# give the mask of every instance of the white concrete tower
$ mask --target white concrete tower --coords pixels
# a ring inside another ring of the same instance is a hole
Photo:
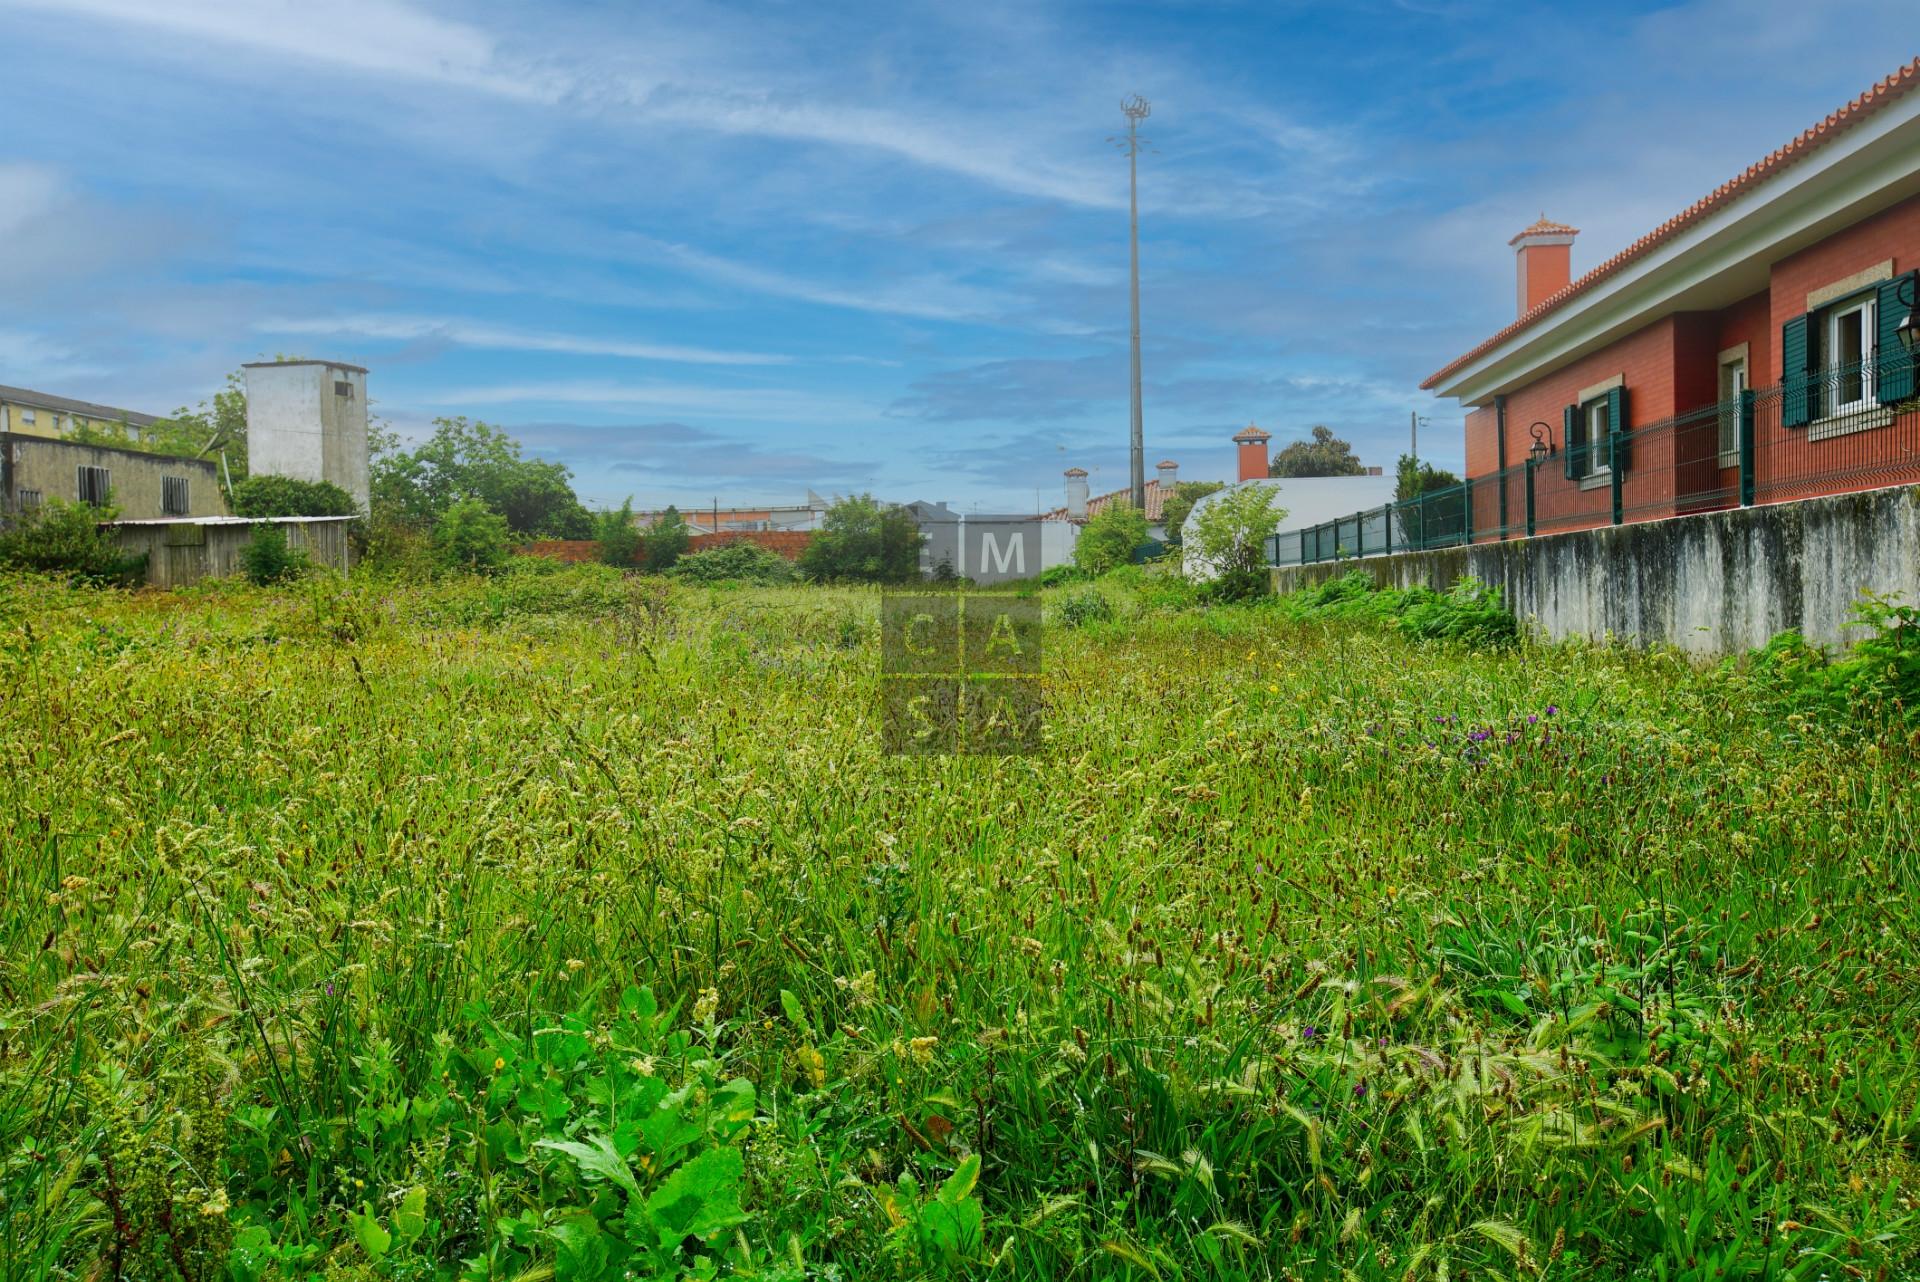
[[[288,360],[245,364],[249,469],[255,475],[276,474],[312,481],[327,480],[347,491],[364,513],[370,501],[366,368],[323,360]]]

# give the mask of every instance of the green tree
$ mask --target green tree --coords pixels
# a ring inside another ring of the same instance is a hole
[[[228,470],[236,483],[250,475],[244,370],[233,370],[226,377],[224,386],[193,410],[183,406],[145,429],[140,449],[183,457],[225,457]]]
[[[1188,521],[1187,546],[1210,571],[1223,578],[1242,579],[1260,574],[1266,564],[1264,543],[1287,513],[1276,505],[1277,488],[1259,484],[1240,485],[1200,507]]]
[[[1109,503],[1082,527],[1075,544],[1074,557],[1076,565],[1086,573],[1097,576],[1131,562],[1136,551],[1148,541],[1147,523],[1143,513],[1126,503],[1115,501]]]
[[[641,536],[633,521],[632,504],[629,496],[619,509],[603,511],[595,515],[595,536],[601,561],[607,564],[622,567],[632,567],[638,561],[641,548]]]
[[[1162,520],[1169,544],[1178,547],[1182,539],[1181,527],[1197,499],[1224,488],[1221,482],[1186,481],[1177,483],[1173,493],[1163,501]]]
[[[486,572],[502,567],[509,557],[511,534],[507,520],[478,498],[466,498],[451,504],[435,524],[433,542],[436,565],[441,569]]]
[[[337,485],[326,481],[307,481],[279,475],[250,476],[233,487],[232,504],[235,515],[256,518],[294,516],[329,516],[357,514],[357,507],[352,497]]]
[[[1422,494],[1460,484],[1460,478],[1449,471],[1438,469],[1429,463],[1417,462],[1412,455],[1401,454],[1396,469],[1397,481],[1395,497],[1397,501],[1405,502]]]
[[[869,493],[840,499],[826,511],[821,529],[815,533],[798,561],[801,571],[818,581],[857,581],[897,583],[918,578],[920,550],[924,539],[912,514],[904,508],[876,501]]]
[[[691,539],[689,527],[675,505],[670,505],[645,533],[644,566],[649,573],[663,573],[674,567],[686,553]]]
[[[371,486],[376,515],[420,526],[436,524],[457,502],[474,497],[506,520],[512,532],[531,537],[592,538],[595,533],[592,515],[582,506],[572,488],[570,470],[560,463],[523,457],[521,444],[497,426],[461,417],[435,419],[435,434],[412,451],[403,450],[392,432],[370,432]]]
[[[1365,470],[1349,443],[1339,438],[1326,425],[1314,425],[1310,440],[1292,442],[1271,461],[1269,476],[1296,478],[1365,475]]]

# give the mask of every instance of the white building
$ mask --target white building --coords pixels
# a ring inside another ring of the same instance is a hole
[[[364,513],[370,502],[368,423],[365,367],[318,360],[288,360],[245,364],[249,469],[253,475],[280,475],[307,481],[330,481],[349,494]]]
[[[1240,450],[1240,481],[1196,501],[1185,526],[1187,530],[1206,508],[1229,494],[1254,486],[1270,491],[1272,504],[1285,511],[1274,532],[1281,535],[1376,509],[1384,511],[1394,500],[1398,480],[1375,467],[1365,475],[1291,478],[1266,476],[1268,434],[1250,426],[1234,438]],[[1191,539],[1183,540],[1183,569],[1190,578],[1211,579],[1218,571],[1198,554]]]

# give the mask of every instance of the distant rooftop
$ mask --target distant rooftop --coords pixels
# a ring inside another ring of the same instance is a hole
[[[0,401],[32,408],[76,415],[84,418],[108,421],[123,421],[131,426],[144,428],[160,420],[157,416],[22,388],[0,385]]]
[[[318,359],[290,359],[280,360],[244,362],[242,368],[257,368],[283,366],[300,366],[311,365],[346,370],[365,374],[370,372],[364,367],[341,361]]]

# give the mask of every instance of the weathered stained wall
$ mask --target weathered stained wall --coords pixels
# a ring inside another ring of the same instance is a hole
[[[107,469],[112,500],[123,520],[162,517],[163,477],[178,477],[188,480],[189,516],[224,515],[227,510],[215,463],[41,437],[0,434],[0,510],[19,503],[22,491],[37,495],[40,502],[55,498],[70,503],[78,500],[78,468],[85,465]]]
[[[155,588],[183,587],[206,577],[226,577],[242,572],[241,552],[253,537],[254,522],[233,517],[216,523],[186,521],[123,524],[112,527],[116,541],[123,553],[147,556],[146,582]],[[305,551],[312,565],[346,571],[350,568],[349,519],[329,516],[325,518],[276,518],[271,522],[284,528],[290,548]]]
[[[1858,630],[1844,627],[1862,588],[1920,603],[1920,487],[1901,487],[1445,550],[1273,570],[1276,591],[1292,591],[1360,568],[1391,586],[1425,585],[1439,590],[1468,574],[1501,588],[1511,609],[1549,639],[1614,637],[1643,644],[1668,644],[1700,655],[1733,653],[1761,646],[1780,630],[1797,629],[1816,644],[1839,649],[1859,639]]]
[[[363,512],[368,508],[370,488],[366,371],[360,367],[332,362],[299,360],[245,364],[250,470],[254,475],[278,474],[309,481],[330,481],[349,493]]]

